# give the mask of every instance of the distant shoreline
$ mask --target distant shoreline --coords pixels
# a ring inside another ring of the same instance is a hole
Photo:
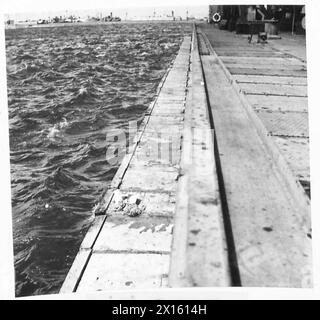
[[[135,23],[169,23],[167,22],[174,23],[188,23],[199,22],[203,22],[205,21],[199,19],[196,19],[192,20],[130,20],[103,22],[94,22],[96,21],[88,22],[64,23],[60,23],[38,24],[34,24],[30,25],[26,23],[25,24],[5,25],[5,29],[11,29],[32,28],[51,28],[55,27],[74,26],[78,26],[99,25],[120,24]]]

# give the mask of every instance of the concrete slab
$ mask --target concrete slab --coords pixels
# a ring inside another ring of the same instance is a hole
[[[248,63],[242,63],[238,61],[239,62],[229,63],[225,63],[226,67],[229,68],[250,68],[258,70],[267,68],[272,66],[273,69],[283,69],[293,71],[305,71],[307,70],[305,65],[301,64],[295,64],[297,65],[282,63],[284,64],[280,64],[268,65],[266,61],[264,64],[258,64],[254,62]],[[261,59],[262,61],[265,59]]]
[[[217,53],[220,55],[224,56],[241,57],[258,57],[263,58],[270,57],[270,52],[266,52],[262,51],[258,52],[254,50],[247,50],[240,52],[242,51],[233,51],[217,50]],[[282,58],[288,57],[284,54],[280,53],[272,53],[272,57],[284,57]]]
[[[246,63],[253,64],[256,66],[275,66],[292,65],[297,66],[297,65],[301,66],[305,66],[305,63],[301,62],[302,61],[295,59],[297,58],[284,57],[286,58],[280,57],[265,57],[262,59],[259,57],[249,57],[245,56],[241,57],[236,57],[219,55],[219,56],[223,62],[227,64],[230,63],[242,63],[240,64]]]
[[[309,158],[310,157],[306,157],[306,154],[309,154],[309,138],[281,137],[274,137],[273,139],[285,157],[293,171],[299,180],[304,182],[310,184]],[[310,192],[310,185],[308,187]]]
[[[130,168],[125,176],[121,185],[123,189],[130,190],[148,191],[159,192],[174,192],[176,189],[176,180],[178,176],[178,171],[158,166],[149,167],[147,162],[146,165],[139,166],[135,166]],[[157,179],[154,178],[157,177]]]
[[[301,60],[301,61],[305,61],[307,60],[306,53],[306,39],[305,35],[293,35],[290,33],[286,33],[282,32],[281,35],[281,39],[279,40],[270,40],[268,41],[270,46],[271,46],[275,49],[295,57]]]
[[[118,215],[109,217],[105,222],[93,249],[93,253],[100,252],[111,252],[144,253],[148,252],[157,253],[169,253],[171,248],[172,234],[172,227],[173,229],[172,219],[167,217],[148,217],[144,215],[136,217],[129,217],[118,213]]]
[[[252,69],[252,68],[231,67],[229,70],[231,74],[242,75],[254,75],[275,76],[280,76],[301,77],[307,77],[307,71],[305,70],[288,70],[284,68],[279,67],[279,68],[270,69],[266,68]]]
[[[181,146],[181,134],[177,135],[178,134],[172,135],[170,132],[165,134],[162,132],[151,132],[153,131],[145,133],[138,147],[134,158],[131,162],[137,164],[140,162],[151,165],[159,164],[161,165],[178,166],[180,160]]]
[[[145,289],[160,288],[163,283],[163,279],[167,278],[169,259],[169,255],[165,254],[124,254],[126,253],[110,254],[94,253],[91,258],[77,290],[77,292],[86,293],[96,291],[139,289]]]
[[[183,115],[184,111],[184,104],[179,105],[181,106],[173,107],[168,107],[164,106],[163,108],[158,108],[154,110],[153,115],[154,116],[179,116]]]
[[[308,113],[308,99],[305,97],[290,97],[270,96],[252,95],[248,95],[246,98],[252,107],[257,111],[263,110],[267,111],[296,112],[303,112]]]
[[[239,83],[245,83],[266,84],[282,84],[293,85],[297,86],[298,85],[303,86],[307,86],[307,78],[303,77],[285,77],[281,76],[274,78],[276,77],[270,76],[258,76],[238,75],[234,75],[234,79]]]
[[[299,113],[287,112],[289,113],[281,112],[276,112],[260,111],[256,113],[265,125],[266,128],[271,135],[276,136],[302,137],[309,137],[308,122],[308,113]],[[304,155],[308,160],[308,153]]]
[[[243,92],[243,93],[253,95],[251,94],[258,95],[271,95],[282,96],[303,97],[307,97],[307,87],[305,86],[299,86],[293,85],[281,84],[275,83],[277,84],[269,83],[271,84],[247,83],[240,83],[240,87]]]

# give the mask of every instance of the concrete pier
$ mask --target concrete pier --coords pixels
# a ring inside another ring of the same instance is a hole
[[[250,45],[243,38],[208,27],[197,27],[191,37],[185,37],[178,54],[159,86],[156,98],[150,106],[131,146],[131,152],[125,156],[110,186],[95,209],[96,218],[85,237],[60,292],[65,293],[115,289],[177,287],[232,286],[312,287],[312,277],[310,203],[306,193],[309,176],[308,155],[306,64],[297,58],[268,46]]]
[[[178,55],[169,71],[159,86],[158,94],[155,100],[150,106],[137,134],[131,154],[126,155],[101,203],[100,207],[96,209],[97,216],[81,245],[79,252],[60,292],[84,291],[133,288],[146,288],[167,286],[172,238],[173,220],[176,198],[176,191],[179,174],[179,167],[186,95],[189,76],[191,41],[190,37],[186,37],[182,44]],[[138,199],[140,202],[138,206],[142,212],[139,216],[131,217],[126,214],[124,205],[131,199]]]

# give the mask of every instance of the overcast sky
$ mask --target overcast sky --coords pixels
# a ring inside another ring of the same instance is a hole
[[[154,10],[158,14],[171,14],[171,10],[175,10],[175,15],[185,18],[187,9],[189,12],[189,16],[203,17],[208,15],[208,6],[211,0],[163,0],[159,1],[153,0],[136,0],[132,1],[124,0],[55,0],[48,1],[44,0],[1,0],[1,9],[2,13],[9,14],[11,19],[21,20],[26,18],[35,19],[42,17],[45,18],[54,14],[63,15],[67,13],[79,15],[82,17],[89,15],[93,16],[101,12],[104,16],[112,11],[114,15],[124,17],[128,12],[128,18],[132,18],[147,17],[153,15]],[[160,7],[164,7],[162,10]]]
[[[1,0],[3,9],[2,11],[7,13],[26,12],[45,11],[58,10],[85,9],[108,8],[127,8],[138,7],[171,6],[207,5],[213,1],[203,0],[163,0],[159,1],[153,0],[136,0],[132,1],[124,0],[63,0],[53,0],[49,1],[43,0]]]
[[[94,15],[100,12],[104,14],[112,12],[116,15],[123,16],[128,12],[128,17],[133,16],[149,16],[153,14],[153,9],[161,7],[166,7],[168,12],[175,11],[175,15],[185,17],[187,9],[189,14],[198,17],[203,17],[208,15],[208,4],[256,4],[257,0],[247,0],[243,1],[235,0],[152,0],[66,0],[0,0],[0,9],[1,13],[9,13],[11,18],[20,19],[24,17],[32,18],[52,16],[53,12],[59,12],[60,15],[65,14],[67,10],[69,14],[78,12],[83,14],[83,10],[88,10],[88,14]],[[264,0],[264,4],[282,4],[303,3],[303,0],[274,0],[268,1]],[[142,10],[133,9],[138,7],[143,8]],[[22,13],[24,14],[13,15],[17,13]],[[157,12],[161,12],[158,8]]]

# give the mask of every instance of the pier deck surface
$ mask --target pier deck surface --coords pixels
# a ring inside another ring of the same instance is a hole
[[[309,149],[307,71],[307,65],[304,61],[306,52],[303,39],[290,38],[286,35],[284,40],[271,40],[266,44],[249,43],[243,36],[209,27],[202,26],[213,48],[230,74],[230,79],[235,82],[237,88],[242,94],[260,119],[270,136],[282,153],[296,178],[305,189],[306,193],[310,196],[310,172]]]
[[[208,26],[202,26],[199,36],[203,48],[201,55],[216,136],[227,202],[228,212],[230,217],[241,283],[244,286],[273,286],[302,287],[311,285],[311,265],[310,215],[309,200],[297,181],[309,182],[308,127],[306,71],[305,63],[267,45],[249,44],[243,37]]]
[[[172,67],[159,87],[157,98],[147,111],[144,121],[140,126],[130,153],[125,156],[111,184],[95,211],[97,215],[82,244],[60,292],[85,292],[101,290],[138,288],[157,288],[170,286],[225,286],[230,285],[227,262],[227,251],[225,243],[219,192],[215,166],[212,138],[207,111],[206,99],[198,50],[191,50],[191,38],[186,36]],[[141,210],[139,215],[132,217],[129,212],[133,209]],[[139,206],[129,199],[139,200]],[[173,241],[173,229],[175,225],[175,241]]]
[[[60,293],[83,292],[118,289],[146,289],[166,287],[241,286],[312,287],[311,239],[309,199],[300,183],[307,181],[304,186],[308,191],[309,166],[305,160],[308,156],[306,64],[301,60],[268,46],[249,45],[244,38],[204,26],[194,30],[193,37],[185,37],[175,61],[160,84],[156,98],[147,111],[143,122],[139,127],[129,153],[125,155],[116,174],[95,210],[96,217],[82,243],[77,256],[61,289]]]

